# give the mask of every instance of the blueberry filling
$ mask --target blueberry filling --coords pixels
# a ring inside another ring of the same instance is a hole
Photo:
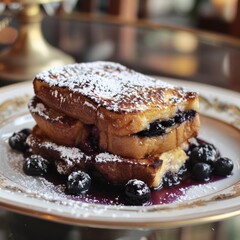
[[[82,150],[87,154],[92,155],[90,154],[94,154],[99,151],[99,146],[98,148],[99,142],[99,132],[97,128],[95,127],[90,127],[89,131],[89,135],[84,143],[83,147],[82,145]]]
[[[192,110],[191,110],[184,112],[178,111],[176,115],[174,117],[170,118],[167,120],[157,120],[150,124],[149,128],[141,131],[136,134],[137,136],[142,137],[148,137],[161,136],[165,134],[167,129],[174,126],[174,125],[179,124],[192,119],[196,116],[196,111]]]
[[[178,111],[175,117],[175,119],[174,117],[176,123],[182,123],[188,120],[190,120],[195,117],[196,113],[196,111],[192,110],[191,110],[184,112]]]

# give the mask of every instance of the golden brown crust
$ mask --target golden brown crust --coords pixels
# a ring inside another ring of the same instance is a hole
[[[69,116],[80,120],[86,124],[96,124],[96,114],[97,108],[96,104],[95,104],[85,97],[78,93],[74,93],[70,94],[69,90],[65,88],[54,87],[54,86],[51,87],[46,83],[43,82],[36,79],[34,81],[34,89],[36,96],[44,102],[48,106],[54,109],[64,113]]]
[[[30,101],[28,106],[30,112],[32,116],[35,120],[42,131],[51,139],[57,144],[61,144],[67,146],[72,146],[83,145],[87,138],[91,127],[82,123],[76,119],[71,118],[60,112],[53,109],[42,103],[43,102],[35,97]]]

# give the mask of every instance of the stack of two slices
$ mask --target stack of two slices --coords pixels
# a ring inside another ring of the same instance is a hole
[[[199,105],[197,94],[168,84],[157,79],[152,78],[136,72],[116,63],[108,62],[93,62],[69,65],[52,69],[38,74],[33,81],[35,95],[29,104],[29,109],[37,124],[28,138],[28,143],[32,149],[33,153],[41,155],[54,163],[61,174],[69,174],[73,171],[80,170],[101,175],[105,180],[113,184],[124,184],[131,179],[138,179],[143,181],[150,187],[159,187],[167,171],[178,172],[187,159],[183,147],[190,138],[197,136],[200,124],[198,111]]]

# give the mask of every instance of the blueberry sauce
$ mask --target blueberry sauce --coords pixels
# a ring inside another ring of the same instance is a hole
[[[112,185],[107,183],[103,181],[99,181],[95,179],[93,179],[92,183],[87,193],[76,196],[69,193],[65,187],[66,182],[68,177],[58,174],[53,168],[45,176],[46,180],[52,183],[56,186],[63,186],[63,190],[67,197],[67,198],[78,201],[89,203],[96,203],[106,205],[129,205],[129,203],[126,199],[124,193],[124,186]],[[168,188],[166,187],[155,190],[151,190],[151,195],[150,199],[147,203],[142,205],[153,205],[166,204],[173,203],[185,195],[187,190],[194,186],[200,185],[205,185],[211,182],[214,182],[224,178],[220,177],[214,176],[207,182],[203,181],[198,181],[191,179],[189,175],[186,175],[183,181],[179,184],[173,187]]]
[[[196,111],[192,110],[191,110],[184,112],[178,111],[174,117],[170,118],[167,120],[157,120],[153,122],[149,125],[149,128],[136,133],[137,136],[142,137],[148,137],[161,136],[165,134],[167,129],[176,125],[192,119],[196,116]]]

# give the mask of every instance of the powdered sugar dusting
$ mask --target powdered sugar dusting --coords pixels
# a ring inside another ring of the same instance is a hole
[[[87,101],[85,101],[83,105],[84,106],[89,106],[87,107],[94,109],[92,110],[96,110],[95,106],[89,102]]]
[[[39,115],[44,117],[44,118],[48,119],[50,118],[43,113],[46,111],[46,108],[43,103],[39,103],[35,104],[34,99],[33,97],[32,99],[30,99],[28,106],[28,107],[30,111],[30,112],[35,113]]]
[[[30,99],[28,106],[30,112],[34,114],[36,114],[42,117],[47,120],[55,121],[59,121],[64,117],[60,115],[56,116],[53,116],[53,114],[50,118],[48,111],[49,110],[45,107],[47,106],[35,97],[32,97],[34,98]]]
[[[74,162],[78,162],[85,158],[86,157],[84,153],[79,149],[74,147],[71,148],[60,145],[55,144],[50,142],[44,142],[42,145],[42,146],[47,148],[51,148],[60,153],[60,158],[67,162],[68,164],[72,164]]]
[[[106,162],[122,162],[121,158],[119,156],[105,152],[103,153],[101,153],[97,155],[96,154],[95,161],[99,163]]]
[[[164,94],[166,88],[175,89],[173,86],[162,81],[139,73],[129,69],[122,65],[117,63],[100,61],[90,63],[72,64],[54,68],[48,71],[44,71],[41,73],[37,74],[36,79],[46,82],[50,87],[53,86],[67,88],[74,92],[79,93],[86,97],[90,98],[93,102],[112,111],[123,111],[130,112],[138,110],[144,111],[150,106],[163,107],[166,100]],[[182,90],[179,101],[183,101],[186,96],[185,91]],[[54,91],[53,96],[58,96],[58,94]]]

